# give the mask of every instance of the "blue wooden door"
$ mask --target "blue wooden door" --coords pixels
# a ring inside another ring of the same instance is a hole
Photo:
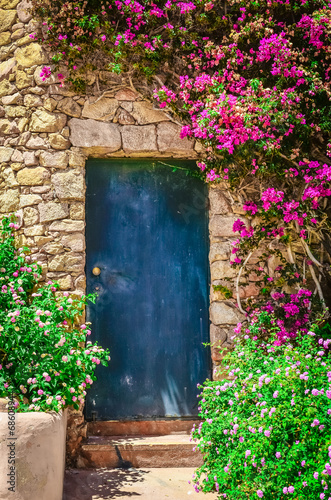
[[[209,341],[208,298],[208,246],[207,189],[202,181],[186,173],[185,168],[193,168],[192,162],[170,160],[163,162],[180,167],[175,173],[170,166],[154,160],[89,160],[87,166],[87,191],[86,214],[87,260],[86,268],[88,292],[98,292],[98,300],[87,308],[88,320],[92,322],[92,339],[111,350],[111,360],[108,368],[97,367],[98,380],[93,385],[87,397],[86,416],[102,420],[193,416],[197,414],[197,384],[210,377],[210,353],[203,343]],[[96,277],[91,270],[100,268],[100,274]]]

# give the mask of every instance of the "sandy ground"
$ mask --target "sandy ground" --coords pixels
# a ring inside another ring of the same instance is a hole
[[[137,469],[102,469],[80,470],[66,470],[63,500],[158,500],[186,500],[190,499],[211,500],[216,500],[218,496],[214,493],[206,494],[197,494],[192,485],[187,482],[191,480],[195,468],[159,468]]]

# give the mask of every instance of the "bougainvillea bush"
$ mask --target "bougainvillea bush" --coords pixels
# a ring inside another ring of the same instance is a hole
[[[238,288],[248,283],[252,253],[259,248],[263,262],[254,268],[260,275],[264,298],[269,299],[274,287],[268,286],[274,277],[265,264],[270,256],[286,258],[288,265],[280,263],[278,283],[302,287],[307,281],[315,290],[322,304],[324,299],[321,283],[329,273],[326,254],[331,254],[330,222],[327,206],[331,192],[330,181],[331,84],[330,75],[331,39],[331,3],[327,0],[164,0],[153,2],[142,0],[68,1],[32,0],[34,12],[42,21],[41,29],[30,35],[50,50],[53,64],[42,69],[41,76],[46,83],[57,74],[58,82],[82,88],[87,70],[99,69],[110,72],[123,72],[141,93],[180,118],[183,124],[181,135],[200,141],[206,150],[197,164],[207,182],[227,181],[234,200],[244,204],[245,213],[250,222],[245,229],[237,224],[238,238],[234,246],[233,265],[239,269],[236,293],[239,308],[243,312],[248,309],[240,303]],[[282,285],[276,292],[287,293]],[[284,244],[280,250],[277,242]]]
[[[109,352],[87,340],[91,332],[88,326],[80,323],[79,319],[88,300],[94,300],[94,296],[84,296],[72,299],[67,292],[57,294],[59,287],[57,283],[50,281],[40,285],[41,267],[37,264],[32,262],[27,248],[16,248],[14,233],[18,227],[11,218],[3,218],[0,225],[0,397],[13,397],[17,411],[59,411],[65,407],[72,406],[77,409],[84,400],[87,390],[95,379],[94,371],[98,364],[108,365]]]
[[[294,342],[289,341],[285,344],[275,345],[277,329],[273,317],[264,311],[254,324],[247,328],[244,336],[235,341],[234,350],[223,359],[223,374],[227,377],[222,381],[207,381],[203,387],[200,403],[200,414],[203,419],[193,432],[193,437],[204,457],[204,464],[196,472],[194,480],[196,489],[206,492],[217,490],[219,499],[238,500],[245,499],[285,500],[291,498],[300,500],[331,499],[331,362],[329,354],[331,340],[312,331],[304,335],[299,334]],[[269,340],[263,340],[260,332],[269,326]]]

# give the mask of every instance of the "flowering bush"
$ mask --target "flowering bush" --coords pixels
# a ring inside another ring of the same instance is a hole
[[[4,218],[0,225],[1,234],[0,239],[0,397],[14,396],[17,411],[42,411],[53,410],[58,411],[68,406],[72,406],[77,409],[84,400],[87,390],[95,379],[94,373],[95,367],[99,364],[107,365],[110,354],[96,344],[86,341],[91,332],[87,325],[77,323],[88,300],[94,300],[93,296],[71,298],[68,293],[58,294],[59,284],[49,281],[43,285],[38,283],[41,273],[40,265],[32,263],[27,248],[15,248],[14,230],[19,227],[9,218]]]
[[[197,164],[207,182],[226,180],[231,188],[235,187],[234,198],[243,203],[246,213],[254,221],[248,230],[241,229],[235,248],[234,265],[239,267],[238,275],[243,275],[251,252],[262,247],[265,259],[275,254],[274,242],[279,240],[285,244],[289,265],[282,264],[281,277],[284,282],[312,282],[322,304],[324,300],[320,279],[329,270],[311,249],[312,239],[320,241],[327,253],[331,253],[330,223],[325,210],[330,196],[331,113],[330,42],[331,3],[327,0],[218,0],[211,2],[207,0],[180,1],[162,0],[157,2],[108,0],[61,1],[33,0],[33,10],[43,21],[42,31],[30,36],[40,38],[51,50],[54,63],[66,73],[68,82],[80,87],[87,69],[98,68],[115,72],[128,72],[132,83],[134,78],[145,94],[147,87],[144,78],[157,83],[153,96],[159,105],[178,115],[183,122],[181,136],[199,140],[205,146],[205,155]],[[304,258],[294,256],[293,245],[298,240],[303,248]],[[47,80],[51,74],[50,66],[41,71],[42,80]],[[62,73],[57,76],[62,85],[65,77]],[[238,304],[241,311],[247,311],[241,305],[237,291]],[[271,293],[273,287],[261,286]],[[271,279],[270,273],[266,273],[265,280]],[[251,188],[255,182],[257,191]]]
[[[272,318],[264,311],[255,323],[249,326],[244,337],[236,338],[234,350],[224,358],[223,365],[225,380],[205,383],[201,394],[200,415],[203,420],[193,431],[193,439],[197,441],[197,447],[204,455],[204,464],[195,472],[194,481],[196,490],[218,492],[218,498],[236,499],[261,498],[268,500],[294,498],[300,500],[331,499],[331,363],[329,354],[331,341],[310,331],[307,335],[299,335],[294,343],[275,345],[277,326],[272,326]],[[261,324],[264,328],[269,323],[270,342],[261,339]]]

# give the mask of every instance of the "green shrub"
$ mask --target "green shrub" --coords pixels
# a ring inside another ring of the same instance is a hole
[[[193,431],[192,435],[204,457],[204,464],[196,472],[194,480],[196,489],[206,492],[216,490],[221,498],[232,500],[262,498],[269,500],[284,500],[290,498],[300,500],[331,499],[331,493],[331,363],[328,354],[330,339],[324,339],[312,331],[305,335],[299,333],[297,338],[286,344],[277,345],[276,331],[272,331],[270,341],[263,341],[258,335],[260,325],[265,325],[270,319],[267,313],[262,313],[257,322],[246,329],[246,335],[235,340],[235,349],[224,358],[223,368],[227,378],[223,381],[205,382],[201,396],[200,415],[204,420]]]
[[[68,406],[78,407],[84,400],[87,390],[95,379],[94,371],[97,364],[107,365],[109,353],[97,345],[85,340],[91,333],[88,326],[77,322],[88,300],[94,300],[95,296],[70,297],[68,292],[56,295],[59,285],[51,281],[45,284],[39,284],[41,269],[39,265],[32,262],[26,248],[16,249],[13,231],[18,227],[8,218],[4,218],[0,224],[0,397],[13,397],[18,411],[42,411],[53,410],[58,411]]]

